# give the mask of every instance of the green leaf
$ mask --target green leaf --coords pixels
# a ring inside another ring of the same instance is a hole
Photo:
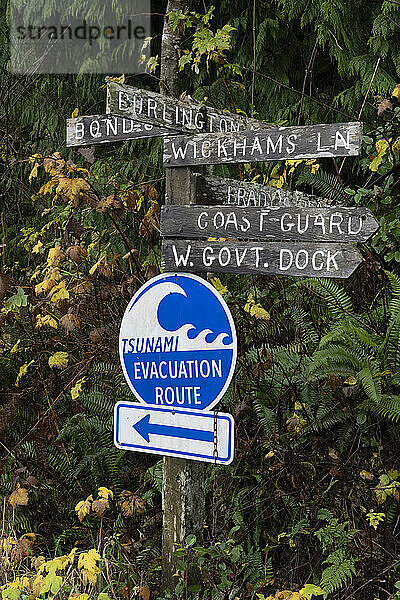
[[[301,594],[307,599],[305,600],[311,600],[312,596],[317,596],[324,595],[325,591],[321,588],[312,584],[307,584],[298,592]]]

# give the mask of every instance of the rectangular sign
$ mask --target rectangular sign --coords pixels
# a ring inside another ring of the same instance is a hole
[[[244,239],[257,239],[323,242],[365,242],[380,226],[371,212],[366,208],[335,207],[331,208],[259,208],[253,207],[243,208],[220,206],[216,207],[206,206],[163,206],[161,220],[161,232],[164,237],[200,238],[217,237]]]
[[[258,129],[268,127],[268,124],[247,117],[209,107],[191,99],[181,100],[165,96],[161,94],[116,83],[110,82],[107,87],[107,113],[123,116],[159,127],[164,127],[189,133],[208,132],[212,133],[219,132],[236,132],[242,130]]]
[[[232,462],[234,453],[234,420],[230,414],[208,412],[170,407],[155,407],[139,403],[119,402],[115,405],[114,414],[114,444],[121,449],[175,457],[227,465]],[[215,462],[214,453],[214,419],[216,419],[217,445],[218,456]]]
[[[248,207],[289,207],[293,206],[306,207],[319,207],[332,205],[332,202],[327,198],[319,198],[315,196],[307,194],[297,190],[292,191],[285,189],[271,186],[225,178],[210,176],[204,176],[194,172],[195,184],[195,203],[199,205],[230,205],[247,208]]]
[[[271,127],[263,130],[232,133],[197,134],[190,137],[182,135],[171,138],[164,138],[164,166],[173,167],[206,164],[248,163],[255,161],[292,160],[327,157],[350,156],[359,154],[362,140],[362,125],[358,122],[303,126]]]
[[[66,143],[67,147],[78,146],[83,146],[102,143],[144,138],[159,137],[167,135],[171,136],[174,132],[169,129],[164,129],[116,115],[108,114],[103,115],[93,115],[67,119],[67,124]]]
[[[268,242],[204,241],[194,240],[164,239],[162,246],[162,268],[164,272],[184,271],[215,272],[277,275],[311,277],[342,278],[348,278],[362,261],[362,257],[358,250],[350,244],[302,243],[292,242],[285,244],[281,242]]]

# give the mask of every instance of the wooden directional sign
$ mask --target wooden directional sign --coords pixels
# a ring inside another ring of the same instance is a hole
[[[159,137],[172,134],[171,129],[160,128],[116,115],[108,114],[103,115],[82,116],[77,118],[67,119],[67,146],[83,146],[102,143],[144,138]]]
[[[243,239],[258,239],[324,242],[365,242],[380,226],[371,212],[366,208],[335,207],[322,209],[318,208],[285,207],[281,208],[242,208],[222,206],[215,207],[207,206],[164,206],[162,210],[161,231],[164,237],[202,238],[215,237]]]
[[[163,241],[162,254],[162,270],[174,271],[223,272],[247,274],[259,274],[311,277],[348,278],[362,261],[361,255],[355,247],[349,244],[303,243],[260,242],[210,241],[168,239]]]
[[[236,132],[241,130],[258,129],[268,127],[268,125],[260,121],[209,107],[193,100],[180,100],[152,92],[111,82],[107,85],[107,113],[121,115],[131,119],[151,124],[157,127],[164,127],[189,133],[208,132],[212,133],[219,132]]]
[[[211,176],[204,176],[194,172],[193,177],[195,181],[195,203],[201,205],[232,205],[240,207],[288,207],[292,206],[309,207],[321,207],[330,205],[333,202],[326,198],[320,198],[306,194],[300,191],[292,191],[271,186]]]
[[[362,126],[360,122],[348,123],[311,125],[307,126],[273,127],[263,130],[232,133],[197,134],[190,137],[182,135],[170,138],[164,138],[164,166],[173,167],[204,164],[218,164],[295,159],[347,156],[357,155],[360,151],[362,136]]]

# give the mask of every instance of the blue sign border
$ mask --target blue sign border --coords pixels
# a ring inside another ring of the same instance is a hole
[[[151,412],[162,412],[175,413],[202,417],[214,419],[214,412],[179,409],[175,407],[155,407],[151,405],[144,405],[141,403],[119,402],[114,406],[114,442],[117,447],[121,449],[133,449],[150,453],[202,460],[210,462],[214,462],[212,455],[206,455],[197,453],[174,450],[167,450],[162,448],[147,446],[136,444],[122,443],[118,440],[119,428],[119,412],[120,408],[139,409]],[[217,419],[222,420],[226,420],[229,422],[228,455],[226,458],[217,458],[217,464],[230,464],[233,459],[233,418],[226,414],[217,413]]]

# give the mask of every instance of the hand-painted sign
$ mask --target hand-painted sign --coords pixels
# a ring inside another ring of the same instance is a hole
[[[285,244],[281,242],[256,242],[210,241],[165,239],[162,246],[162,268],[169,270],[177,269],[184,271],[243,273],[312,277],[348,278],[362,261],[362,256],[356,248],[349,244],[315,244],[307,242],[302,243],[292,242]]]
[[[202,104],[193,100],[180,100],[145,90],[110,82],[107,87],[107,112],[151,124],[157,127],[164,127],[189,133],[208,132],[233,132],[243,130],[258,129],[268,127],[268,124],[250,118],[216,109]]]
[[[362,125],[358,122],[303,126],[273,127],[262,130],[241,132],[237,133],[197,134],[190,137],[182,135],[164,139],[164,166],[169,167],[174,167],[203,164],[248,163],[256,161],[263,161],[345,156],[357,155],[360,151],[362,136]]]
[[[114,432],[114,443],[119,449],[171,456],[226,465],[232,463],[234,451],[234,422],[231,414],[206,412],[197,410],[172,407],[148,406],[139,403],[119,402],[115,405]],[[214,442],[214,431],[216,427],[216,439]],[[216,449],[217,457],[213,454]]]
[[[193,176],[195,183],[195,196],[196,204],[201,205],[231,205],[245,208],[250,207],[287,207],[296,206],[308,208],[309,207],[321,207],[333,204],[328,198],[319,198],[315,196],[307,194],[297,190],[292,191],[267,185],[263,185],[256,183],[245,182],[227,178],[222,178],[194,173]]]
[[[212,237],[229,237],[239,239],[259,239],[324,242],[364,242],[379,229],[379,224],[369,210],[363,207],[352,208],[348,207],[318,208],[249,208],[198,206],[164,206],[162,210],[161,229],[163,237],[205,238]]]
[[[231,380],[235,366],[237,347],[235,328],[229,309],[220,294],[206,281],[192,274],[163,274],[147,282],[135,295],[125,311],[120,330],[120,355],[123,371],[130,387],[137,398],[145,404],[203,410],[214,406],[224,394]]]
[[[67,147],[76,146],[81,146],[143,138],[160,137],[167,135],[173,135],[171,129],[164,129],[116,115],[106,114],[102,115],[83,116],[75,118],[67,119],[67,132],[66,136],[67,142]]]

